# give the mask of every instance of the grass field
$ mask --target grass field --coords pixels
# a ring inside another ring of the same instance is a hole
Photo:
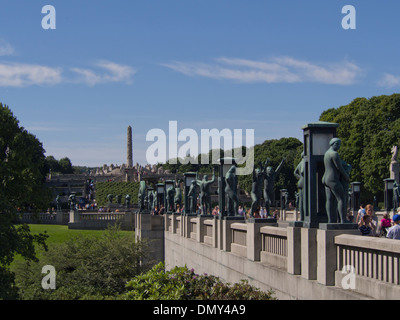
[[[85,235],[89,236],[100,237],[104,234],[104,230],[80,230],[68,229],[68,226],[62,225],[47,225],[33,224],[29,224],[30,229],[32,234],[44,233],[46,232],[49,236],[46,241],[46,244],[50,247],[56,244],[62,243],[69,239],[79,235]],[[122,235],[132,235],[134,231],[120,231]],[[24,260],[20,255],[16,255],[13,264],[18,261]],[[40,259],[42,249],[36,247],[37,249],[37,257]]]

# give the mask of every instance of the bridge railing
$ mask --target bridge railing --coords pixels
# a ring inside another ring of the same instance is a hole
[[[216,217],[188,216],[177,214],[166,214],[165,219],[165,232],[173,233],[190,241],[195,241],[209,247],[225,251],[250,261],[281,270],[293,275],[327,286],[332,286],[347,289],[342,280],[351,273],[355,278],[357,283],[353,291],[366,296],[379,299],[390,299],[394,297],[400,298],[400,241],[381,238],[361,236],[358,230],[330,230],[294,227],[282,227],[277,224],[256,219],[240,220],[236,219],[220,219]],[[191,247],[188,242],[185,246]],[[343,272],[346,268],[347,273]]]

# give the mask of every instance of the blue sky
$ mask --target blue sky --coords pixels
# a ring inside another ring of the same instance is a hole
[[[256,144],[268,139],[287,137],[302,139],[302,125],[318,120],[321,111],[350,103],[353,99],[399,92],[400,80],[399,48],[400,38],[400,3],[396,1],[285,0],[239,1],[235,0],[89,1],[42,1],[2,0],[0,4],[0,101],[8,105],[24,127],[39,138],[46,150],[46,155],[52,155],[59,159],[66,156],[76,165],[100,166],[104,164],[126,163],[126,130],[128,125],[133,126],[134,144],[134,162],[146,163],[145,151],[153,143],[146,140],[146,134],[153,128],[163,129],[168,134],[168,121],[178,121],[178,129],[191,128],[200,133],[200,129],[254,129]],[[352,4],[356,10],[356,30],[342,29],[342,8]],[[42,8],[51,4],[56,10],[56,30],[43,30],[41,23],[44,16]]]

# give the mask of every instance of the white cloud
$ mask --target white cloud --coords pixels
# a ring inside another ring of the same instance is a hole
[[[99,84],[114,82],[124,82],[128,84],[132,83],[132,77],[136,71],[131,67],[107,61],[100,61],[95,65],[104,72],[103,73],[87,69],[75,68],[71,68],[71,70],[80,75],[80,79],[71,78],[70,75],[66,76],[61,68],[35,64],[13,63],[0,63],[0,87],[25,87],[35,85],[54,85],[62,83],[83,83],[92,86]],[[0,48],[0,56],[1,54],[1,46]]]
[[[0,40],[0,56],[4,56],[11,55],[15,53],[15,49],[8,43]]]
[[[82,82],[88,84],[89,86],[93,86],[97,84],[113,82],[124,82],[128,84],[132,84],[132,76],[137,72],[129,66],[117,64],[113,62],[107,61],[100,61],[94,65],[106,72],[100,73],[98,71],[94,71],[90,69],[74,68],[70,69],[81,76],[76,82]]]
[[[216,59],[216,63],[212,64],[200,63],[189,63],[176,61],[162,65],[171,69],[189,76],[201,76],[216,79],[224,79],[247,83],[252,82],[279,83],[288,83],[311,82],[330,84],[347,85],[353,84],[361,73],[361,69],[355,64],[348,62],[329,64],[323,66],[313,63],[288,57],[277,57],[268,62],[234,58],[223,58]]]
[[[378,85],[390,88],[400,85],[400,76],[396,76],[391,74],[385,73],[382,78],[378,81]]]
[[[52,85],[60,83],[62,80],[61,73],[61,69],[57,68],[53,68],[41,65],[27,64],[16,63],[10,64],[0,63],[0,86],[5,87],[24,87],[32,85]]]

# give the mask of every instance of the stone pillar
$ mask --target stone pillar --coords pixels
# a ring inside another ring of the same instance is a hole
[[[317,237],[316,239],[318,229],[314,228],[301,228],[301,276],[306,279],[311,280],[317,280]]]
[[[176,221],[176,217],[177,213],[172,213],[171,218],[171,233],[176,233],[176,228],[177,224]]]
[[[63,211],[59,210],[56,213],[56,224],[59,225],[63,224]]]
[[[260,231],[261,227],[267,226],[271,226],[278,227],[277,220],[272,218],[264,219],[249,218],[246,222],[247,226],[246,242],[247,246],[247,258],[252,261],[260,261],[260,257],[262,248],[262,240]]]
[[[149,242],[149,260],[156,263],[164,261],[164,226],[165,218],[162,216],[153,216],[149,214],[136,213],[135,226],[136,226],[135,231],[136,239],[140,240],[144,239]]]
[[[132,136],[132,127],[130,126],[128,126],[127,133],[127,166],[128,168],[132,168],[133,166],[133,153]]]
[[[297,227],[290,227],[290,225],[287,229],[288,254],[287,261],[287,270],[289,274],[297,275],[301,275],[301,228]]]
[[[231,224],[238,222],[245,222],[244,218],[242,217],[236,217],[225,216],[222,220],[222,250],[230,252],[231,250],[232,238],[232,234],[231,227],[230,229]]]
[[[204,220],[208,219],[213,216],[202,215],[199,215],[197,220],[196,231],[196,240],[199,242],[204,242],[205,229]]]
[[[79,222],[79,211],[77,210],[70,210],[69,223],[74,223]]]
[[[261,242],[261,238],[260,229],[264,224],[257,223],[257,219],[251,218],[253,219],[248,219],[247,224],[246,245],[247,243],[247,258],[252,261],[260,261]]]
[[[347,229],[340,229],[341,224],[337,224],[337,227],[331,226],[335,224],[320,224],[320,228],[317,232],[317,252],[318,256],[317,267],[317,282],[327,286],[331,286],[335,285],[335,272],[337,269],[337,249],[334,243],[334,239],[337,235],[344,234],[348,234],[359,235],[360,233],[358,229],[356,224],[346,224]]]

